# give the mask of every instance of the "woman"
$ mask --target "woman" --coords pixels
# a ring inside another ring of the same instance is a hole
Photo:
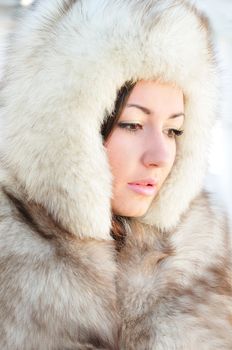
[[[215,203],[211,204],[210,196],[201,192],[206,165],[210,131],[215,119],[217,100],[217,81],[215,59],[207,20],[184,0],[98,1],[51,0],[46,2],[39,1],[23,20],[13,41],[1,96],[1,148],[0,305],[0,349],[52,349],[136,349],[141,350],[192,349],[232,349],[232,335],[231,246],[224,216]]]

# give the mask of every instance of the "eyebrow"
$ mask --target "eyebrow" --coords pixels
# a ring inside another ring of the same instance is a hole
[[[150,115],[152,114],[151,110],[143,106],[136,104],[127,104],[126,107],[134,107],[140,110],[145,113],[145,114]],[[184,118],[185,116],[186,115],[182,112],[179,113],[171,115],[169,119],[172,119],[183,116]]]

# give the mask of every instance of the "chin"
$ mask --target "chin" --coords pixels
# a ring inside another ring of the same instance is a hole
[[[146,208],[135,208],[134,210],[131,208],[127,210],[118,210],[112,211],[117,215],[127,217],[141,217],[146,214],[147,210],[148,210],[149,206],[146,206]]]
[[[121,197],[111,203],[114,215],[122,216],[127,217],[141,217],[146,214],[153,200],[153,198],[142,198],[138,199],[131,198],[125,197]]]
[[[144,216],[146,213],[146,211],[142,211],[144,212],[134,213],[136,214],[127,215],[127,217],[130,217],[135,218]]]

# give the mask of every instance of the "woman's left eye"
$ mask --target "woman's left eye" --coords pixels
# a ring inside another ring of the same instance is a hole
[[[173,138],[177,136],[177,137],[182,135],[184,131],[184,130],[177,129],[171,128],[172,129],[168,129],[166,132],[167,136],[171,138]]]
[[[120,128],[125,129],[131,132],[134,132],[138,130],[140,130],[144,127],[141,124],[137,123],[129,123],[121,122],[118,124]]]

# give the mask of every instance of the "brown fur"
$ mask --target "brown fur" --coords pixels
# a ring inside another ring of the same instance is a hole
[[[47,214],[45,209],[34,203],[24,201],[4,190],[4,195],[11,208],[11,216],[5,215],[1,220],[7,231],[10,225],[14,225],[18,242],[12,248],[8,247],[8,254],[0,258],[1,289],[0,293],[1,323],[0,339],[1,349],[65,349],[117,349],[117,332],[118,326],[114,277],[116,270],[114,262],[114,247],[111,242],[97,241],[93,239],[78,239],[66,232]],[[20,339],[9,340],[6,331],[16,328]],[[27,312],[27,328],[23,330],[20,319]],[[26,300],[30,293],[37,293],[37,287],[40,291],[36,299]],[[77,295],[78,290],[90,295],[81,302],[82,297]],[[24,246],[26,241],[28,245],[26,249],[21,249],[20,245]],[[68,343],[71,346],[65,347]]]
[[[4,193],[9,200],[13,207],[13,208],[17,209],[17,219],[20,219],[24,223],[28,225],[34,231],[38,234],[47,239],[57,238],[59,237],[64,238],[68,238],[70,239],[75,237],[73,234],[68,232],[57,222],[52,217],[46,210],[43,206],[32,201],[21,200],[15,197],[14,195],[3,188]]]
[[[150,227],[140,226],[131,222],[131,235],[129,235],[125,246],[118,255],[118,259],[120,267],[117,282],[120,312],[122,318],[121,349],[157,350],[174,349],[232,349],[232,330],[231,326],[232,304],[232,297],[231,270],[227,255],[230,251],[230,245],[226,246],[228,235],[220,229],[222,223],[218,222],[216,233],[212,223],[212,230],[220,237],[220,247],[215,247],[214,258],[209,262],[199,264],[198,259],[199,254],[207,254],[207,251],[201,251],[201,246],[197,247],[190,269],[188,267],[189,261],[181,257],[188,249],[188,245],[184,246],[179,252],[172,237],[181,234],[181,232],[164,233],[156,232]],[[190,212],[186,213],[183,221],[190,222],[200,207],[205,208],[201,214],[207,221],[209,230],[215,214],[209,204],[209,199],[207,195],[199,196],[192,204]],[[200,223],[194,222],[193,231],[203,229]],[[209,251],[213,248],[209,239]],[[203,232],[202,239],[207,239]],[[190,236],[190,241],[195,239]],[[183,262],[178,265],[178,260]],[[163,340],[159,337],[163,334]],[[180,225],[179,231],[183,230]]]
[[[128,221],[128,233],[125,243],[117,253],[117,263],[115,259],[116,250],[111,242],[97,241],[88,238],[80,239],[66,232],[46,211],[41,205],[25,201],[25,196],[20,199],[19,195],[13,194],[4,189],[2,193],[10,206],[10,215],[2,216],[2,223],[9,221],[18,227],[16,231],[21,237],[11,253],[0,259],[0,271],[2,291],[7,287],[7,295],[0,294],[1,315],[5,325],[0,332],[0,343],[3,349],[44,349],[46,343],[46,349],[63,349],[63,344],[70,344],[66,349],[134,349],[139,350],[194,349],[200,346],[202,350],[217,349],[217,345],[226,350],[231,349],[232,339],[232,292],[230,263],[229,234],[223,225],[224,220],[218,222],[216,233],[221,236],[219,248],[215,248],[214,259],[196,270],[198,254],[202,254],[201,247],[196,245],[197,251],[190,270],[185,268],[185,260],[179,265],[175,265],[188,245],[180,251],[174,242],[185,226],[199,210],[208,222],[208,228],[214,224],[214,207],[209,205],[210,197],[206,194],[200,196],[191,204],[189,212],[184,215],[179,230],[171,232],[162,232],[133,220]],[[76,308],[73,288],[82,289],[84,305],[86,299],[85,290],[92,295],[85,308],[81,305],[72,324],[72,309]],[[9,329],[17,327],[22,339],[19,346],[17,342],[10,344],[7,338],[6,323]],[[28,331],[23,330],[18,322],[18,315],[28,312]],[[30,290],[36,292],[38,287],[40,291],[36,303],[25,299]],[[98,324],[90,325],[96,308],[100,318],[95,320]],[[16,247],[29,239],[26,251]],[[196,221],[191,229],[195,232],[201,227]],[[56,285],[54,274],[64,282]],[[28,245],[36,241],[36,251]],[[68,297],[61,302],[63,292]],[[9,280],[9,268],[13,274]],[[117,264],[119,269],[116,275]],[[161,336],[164,330],[166,335]]]

